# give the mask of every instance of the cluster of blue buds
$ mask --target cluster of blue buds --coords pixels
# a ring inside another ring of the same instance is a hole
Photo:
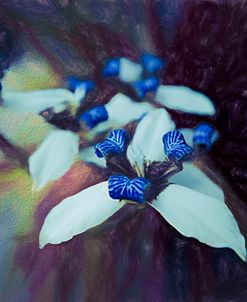
[[[199,125],[194,129],[193,138],[193,143],[196,145],[200,145],[204,147],[208,150],[209,150],[216,139],[217,138],[217,134],[213,126],[210,125],[206,123],[203,123]]]
[[[148,53],[144,53],[141,57],[140,62],[142,64],[135,63],[125,58],[113,58],[107,60],[103,69],[102,73],[104,77],[117,77],[124,82],[128,82],[126,78],[121,77],[121,73],[129,70],[130,75],[132,72],[132,68],[135,69],[135,74],[137,69],[139,68],[139,78],[132,81],[130,80],[129,82],[139,98],[143,98],[148,92],[156,91],[159,85],[159,81],[157,75],[160,70],[166,68],[166,62],[158,57]],[[129,62],[129,65],[126,69],[126,62]]]
[[[113,199],[125,199],[133,201],[139,203],[143,203],[148,199],[146,199],[148,192],[152,187],[156,183],[151,183],[151,181],[146,174],[141,177],[134,177],[132,180],[125,175],[114,175],[109,178],[108,182],[109,194]],[[188,159],[193,153],[193,149],[187,145],[182,133],[176,130],[165,133],[162,139],[164,146],[164,160],[167,164],[167,161],[178,162]],[[105,157],[106,161],[110,157],[122,154],[126,154],[126,145],[127,141],[126,139],[128,134],[126,130],[118,129],[114,129],[110,134],[108,138],[102,142],[95,145],[95,152],[98,157]]]

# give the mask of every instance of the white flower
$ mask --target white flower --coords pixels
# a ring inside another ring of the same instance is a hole
[[[29,171],[35,183],[35,188],[41,188],[49,182],[57,179],[62,176],[72,165],[79,149],[79,138],[78,134],[65,130],[54,129],[29,158]],[[79,105],[79,102],[84,99],[88,89],[88,82],[83,82],[72,79],[73,88],[74,92],[62,88],[42,90],[26,92],[3,92],[3,106],[9,108],[20,111],[25,111],[38,113],[48,108],[53,107],[54,111],[60,111],[65,109],[70,102]],[[155,108],[150,104],[145,102],[136,103],[123,94],[119,93],[112,98],[105,106],[107,113],[107,120],[101,122],[89,131],[88,137],[93,137],[102,131],[106,131],[112,128],[120,127],[134,120],[137,120]],[[97,158],[91,156],[93,151],[93,147],[89,147],[80,151],[79,156],[83,161],[91,162],[104,167],[105,163]],[[191,89],[191,93],[196,101],[194,103],[197,108],[202,98],[200,94],[197,100],[194,93]],[[135,149],[135,154],[131,155],[135,157],[137,146],[133,150],[132,145],[127,152],[130,158],[131,152]],[[156,148],[156,146],[150,146],[146,141],[146,146],[142,145],[141,149],[150,148]],[[141,128],[137,128],[140,133],[137,137],[142,137],[142,135],[146,135]],[[167,114],[165,110],[160,119],[166,119]],[[184,98],[187,98],[190,92],[186,91]],[[154,135],[160,136],[164,129],[159,132]],[[140,144],[134,140],[131,144]],[[175,94],[176,86],[174,86],[173,94]],[[95,112],[100,115],[95,109],[93,115],[95,117]],[[180,90],[178,89],[179,95],[181,96]],[[162,151],[159,156],[162,157]]]
[[[193,189],[176,184],[165,185],[164,189],[152,200],[147,202],[145,193],[150,194],[150,186],[155,188],[155,184],[145,171],[151,167],[153,161],[161,160],[161,153],[165,147],[164,161],[157,163],[169,167],[164,173],[168,177],[173,169],[178,169],[182,160],[191,152],[190,148],[186,145],[180,133],[176,131],[168,132],[164,137],[164,146],[161,142],[162,138],[161,133],[165,133],[175,127],[165,109],[156,109],[142,118],[136,129],[134,136],[125,153],[133,167],[128,169],[127,174],[133,169],[139,177],[131,180],[124,176],[111,176],[108,183],[103,182],[86,189],[75,195],[65,199],[50,211],[45,220],[40,233],[39,240],[41,249],[48,243],[57,244],[69,240],[74,236],[102,223],[125,205],[123,198],[146,204],[156,210],[178,231],[185,236],[196,238],[201,242],[216,248],[226,247],[234,250],[242,259],[246,261],[245,241],[231,212],[223,201],[196,191],[198,184],[194,182],[190,184]],[[126,133],[121,130],[115,130],[108,139],[96,147],[97,154],[101,156],[111,153],[120,153],[124,151]],[[215,192],[218,197],[221,190],[204,175],[200,179],[211,193]],[[133,154],[140,154],[141,149],[141,160],[137,161]],[[160,175],[159,179],[165,176]]]

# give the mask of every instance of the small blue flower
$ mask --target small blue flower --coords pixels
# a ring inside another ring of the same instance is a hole
[[[164,68],[166,66],[166,62],[163,60],[162,60],[156,56],[153,55],[149,53],[144,53],[141,58],[141,62],[145,70],[149,72],[149,73],[153,73],[160,69]]]
[[[159,85],[159,81],[157,77],[150,77],[143,80],[136,81],[133,85],[134,88],[137,94],[140,98],[142,98],[144,97],[146,93],[157,90],[157,89]]]
[[[211,125],[204,123],[202,124],[201,124],[194,129],[193,138],[193,143],[196,145],[204,145],[209,150],[212,145],[216,136],[216,134],[215,130]]]
[[[93,128],[94,127],[101,122],[106,121],[108,118],[108,114],[105,108],[105,106],[101,105],[102,106],[97,106],[89,110],[84,112],[80,117],[79,120],[85,122],[89,128]]]
[[[94,90],[95,86],[94,82],[89,80],[79,80],[78,78],[71,76],[72,77],[68,77],[67,81],[69,90],[73,92],[75,92],[76,89],[81,86],[85,86],[84,87],[87,93]]]
[[[127,132],[126,130],[118,129],[114,129],[110,134],[108,138],[102,142],[97,144],[95,147],[95,152],[96,154],[99,158],[106,157],[111,154],[120,154],[124,153],[125,149],[125,145],[127,136]]]
[[[108,188],[110,197],[114,199],[125,199],[135,201],[139,203],[144,203],[145,201],[145,194],[146,190],[150,187],[150,183],[147,179],[140,177],[133,179],[132,180],[125,176],[121,176],[120,175],[116,176],[110,176],[109,180],[108,181]]]
[[[104,77],[111,77],[118,76],[120,68],[120,59],[118,58],[114,58],[116,59],[111,59],[107,60],[107,61],[104,67],[102,72]]]
[[[188,146],[186,142],[182,133],[176,130],[167,132],[163,137],[164,149],[165,153],[169,160],[170,159],[174,158],[177,160],[181,160],[185,158],[186,156],[191,155],[193,151],[191,147]]]

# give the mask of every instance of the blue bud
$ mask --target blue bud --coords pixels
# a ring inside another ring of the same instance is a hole
[[[111,132],[108,138],[102,142],[95,145],[95,151],[96,155],[100,158],[105,157],[112,154],[121,154],[125,152],[125,145],[127,137],[127,131],[125,130],[120,129],[116,129],[112,131]]]
[[[89,80],[79,80],[78,78],[71,76],[67,78],[67,81],[69,90],[73,92],[75,92],[76,89],[82,85],[85,87],[87,93],[94,90],[95,86],[94,82]]]
[[[159,81],[157,77],[150,77],[143,80],[137,81],[133,84],[133,86],[137,94],[140,98],[143,98],[147,92],[155,91],[158,87],[159,85]]]
[[[118,58],[114,58],[116,59],[111,59],[107,60],[107,61],[103,69],[102,73],[104,77],[111,77],[118,76],[120,68],[120,59]]]
[[[108,188],[110,197],[114,199],[125,199],[135,201],[139,203],[144,203],[145,201],[145,194],[146,190],[150,187],[150,183],[147,179],[139,177],[132,180],[125,176],[120,176],[115,175],[117,176],[110,176],[109,180],[108,181]]]
[[[164,152],[170,161],[173,157],[177,160],[182,160],[184,159],[193,153],[193,149],[189,146],[187,144],[182,133],[176,130],[172,131],[170,131],[166,133],[163,137],[164,148]]]
[[[148,53],[144,53],[141,58],[141,62],[145,70],[149,72],[149,73],[153,73],[165,67],[166,63],[164,60],[162,60],[156,56],[153,55]]]
[[[0,94],[2,91],[2,83],[0,81]]]
[[[210,125],[205,123],[202,123],[194,129],[193,138],[193,143],[196,145],[203,145],[207,148],[205,149],[210,149],[216,137],[216,132],[214,128]]]
[[[101,105],[88,110],[89,111],[84,112],[79,118],[79,121],[82,121],[86,123],[89,128],[93,128],[94,127],[101,122],[106,121],[108,118],[108,114],[105,108],[105,106]]]

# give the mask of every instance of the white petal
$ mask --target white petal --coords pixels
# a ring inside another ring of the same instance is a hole
[[[2,96],[3,100],[3,107],[10,108],[22,112],[29,112],[38,113],[46,108],[64,104],[65,105],[70,102],[79,102],[76,98],[73,93],[66,89],[58,88],[60,89],[52,89],[42,90],[23,92],[3,92]]]
[[[108,120],[99,124],[99,125],[94,128],[95,133],[96,132],[104,130],[111,128],[115,128],[120,127],[134,120],[138,119],[146,113],[151,111],[155,108],[153,106],[145,102],[141,103],[134,102],[128,97],[123,94],[119,93],[113,97],[105,106],[108,113]]]
[[[79,157],[84,161],[94,163],[99,166],[102,167],[106,167],[106,163],[104,158],[98,158],[95,153],[94,148],[95,147],[89,147],[81,149],[79,153]]]
[[[218,199],[222,201],[224,201],[224,194],[221,188],[217,185],[205,174],[193,164],[184,162],[183,165],[183,170],[180,172],[176,174],[169,179],[170,182],[182,185],[190,188],[210,196]]]
[[[58,179],[60,177],[70,168],[73,163],[75,156],[78,152],[79,144],[79,139],[78,135],[70,131],[64,130],[53,130],[45,139],[39,147],[29,158],[29,170],[32,177],[35,182],[39,188],[45,185],[47,182]]]
[[[186,141],[186,142],[188,145],[193,147],[193,129],[185,128],[180,128],[182,129],[177,129],[178,131],[182,133]]]
[[[85,98],[87,92],[86,87],[85,85],[79,85],[75,90],[73,98],[74,100],[74,102],[78,102],[78,103]]]
[[[121,81],[130,83],[131,82],[138,81],[136,80],[140,79],[143,69],[143,67],[139,64],[133,62],[125,58],[121,58],[120,61],[119,77]]]
[[[142,159],[140,158],[143,154],[144,159],[148,161],[162,161],[165,157],[163,144],[162,139],[163,135],[170,130],[174,130],[175,126],[169,115],[165,109],[156,109],[144,116],[139,123],[137,127],[133,138],[128,148],[127,152],[127,156],[130,161],[132,165],[141,164]]]
[[[50,211],[45,220],[39,236],[39,240],[40,248],[43,248],[47,243],[58,244],[69,240],[76,235],[84,232],[91,228],[96,226],[102,223],[120,209],[125,203],[110,198],[108,194],[108,182],[102,182],[102,183],[95,185],[84,190],[77,194],[65,199]]]
[[[153,203],[152,206],[180,233],[187,237],[192,237],[197,239],[201,242],[213,247],[220,248],[231,248],[238,254],[241,259],[246,260],[246,255],[245,240],[240,231],[238,225],[231,212],[224,202],[218,200],[205,195],[185,187],[177,185],[169,185],[158,197]]]
[[[157,91],[156,96],[156,101],[157,101],[169,108],[185,112],[198,114],[213,115],[215,114],[215,109],[213,104],[211,100],[205,95],[199,92],[197,92],[187,87],[183,86],[178,86],[160,85]]]

